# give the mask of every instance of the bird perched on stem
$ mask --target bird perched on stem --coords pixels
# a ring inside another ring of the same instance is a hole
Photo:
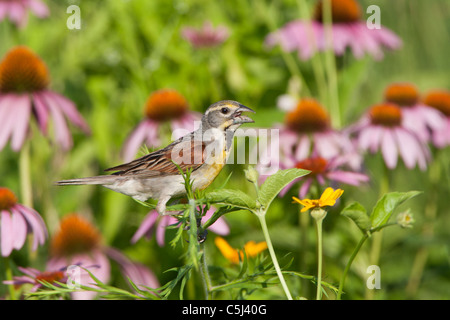
[[[190,175],[193,186],[193,190],[204,189],[211,184],[224,166],[230,151],[235,131],[244,123],[253,123],[252,119],[241,113],[255,111],[235,101],[225,100],[212,104],[202,116],[200,128],[178,139],[162,149],[150,153],[133,161],[110,168],[104,171],[115,171],[110,175],[105,175],[59,181],[55,183],[60,186],[67,185],[100,185],[120,193],[130,196],[139,201],[145,201],[150,198],[158,200],[156,208],[157,212],[162,215],[166,214],[166,204],[173,197],[185,195],[184,179],[178,168],[184,171],[192,170]]]

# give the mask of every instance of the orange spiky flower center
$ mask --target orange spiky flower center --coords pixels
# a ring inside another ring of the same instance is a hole
[[[304,160],[300,161],[296,164],[296,168],[303,169],[311,171],[310,175],[314,175],[323,174],[326,170],[328,164],[327,160],[321,157],[312,157]]]
[[[329,128],[330,119],[327,112],[316,100],[312,99],[301,99],[295,109],[290,112],[286,115],[285,122],[287,127],[291,130],[302,133],[307,132],[318,132],[323,131]]]
[[[331,0],[332,23],[346,23],[355,22],[360,20],[362,15],[361,12],[361,8],[358,2],[354,0]],[[315,8],[314,14],[314,18],[316,21],[323,22],[323,0],[319,0]]]
[[[90,253],[95,249],[99,247],[100,241],[101,239],[99,231],[89,222],[87,220],[76,214],[72,214],[65,217],[60,224],[60,230],[55,235],[51,244],[51,251],[54,256],[63,257],[69,257],[76,254]]]
[[[415,105],[419,100],[419,93],[417,89],[413,84],[407,83],[396,83],[398,84],[393,84],[387,87],[385,93],[385,99],[387,102],[391,102],[396,104],[402,107],[409,107]]]
[[[425,104],[438,110],[448,117],[450,117],[450,92],[445,90],[435,90],[430,92],[426,95],[426,96],[423,101],[424,103]]]
[[[46,271],[39,274],[35,277],[36,282],[42,281],[45,282],[51,283],[51,284],[56,282],[56,281],[60,282],[65,276],[63,271]]]
[[[174,90],[170,89],[164,89],[153,92],[148,99],[145,106],[145,115],[149,118],[156,121],[166,121],[179,118],[179,117],[183,116],[188,109],[188,104],[185,98],[181,94]]]
[[[28,48],[24,46],[18,46],[8,52],[0,63],[0,92],[15,92],[19,93],[26,92],[34,92],[46,89],[50,81],[47,68],[44,62],[33,52]]]
[[[0,211],[3,210],[8,210],[12,207],[17,203],[17,199],[14,193],[10,190],[8,188],[0,187]]]
[[[401,108],[394,104],[390,103],[375,105],[370,109],[369,113],[372,124],[381,125],[391,127],[397,126],[401,124],[402,117],[402,113]]]

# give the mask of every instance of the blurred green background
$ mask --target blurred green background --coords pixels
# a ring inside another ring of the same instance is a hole
[[[154,239],[131,245],[130,240],[148,210],[127,197],[100,187],[53,187],[56,180],[101,174],[102,170],[121,163],[120,150],[127,136],[143,117],[143,106],[151,91],[163,88],[174,88],[185,96],[193,110],[203,112],[211,103],[226,99],[236,100],[256,110],[254,126],[269,127],[284,120],[284,113],[275,108],[277,97],[286,92],[291,75],[279,48],[267,49],[263,42],[268,33],[303,15],[297,1],[235,0],[219,1],[111,0],[106,1],[46,1],[51,11],[50,18],[41,20],[31,15],[27,28],[19,30],[4,22],[0,23],[0,57],[17,44],[29,45],[46,63],[52,79],[51,88],[74,101],[92,129],[92,135],[86,136],[77,129],[72,130],[75,146],[66,154],[55,148],[34,127],[31,147],[34,208],[43,215],[51,234],[57,229],[59,218],[71,212],[78,212],[92,217],[101,231],[105,244],[119,249],[132,259],[144,263],[154,271],[162,284],[173,278],[174,273],[163,273],[169,268],[183,264],[180,255],[182,248],[158,247]],[[340,102],[345,111],[343,125],[352,124],[370,104],[381,101],[384,88],[391,82],[412,81],[423,92],[435,88],[450,88],[450,2],[443,0],[380,0],[375,3],[381,7],[381,23],[395,32],[403,41],[402,49],[386,53],[383,60],[377,61],[367,58],[357,61],[349,54],[339,60],[339,82]],[[446,168],[440,177],[439,186],[431,188],[427,172],[409,171],[401,164],[392,174],[392,191],[424,190],[423,194],[408,203],[416,221],[413,229],[388,228],[385,232],[380,260],[382,288],[375,293],[376,299],[450,299],[450,265],[449,152],[448,148],[442,151],[441,160]],[[277,199],[267,217],[275,248],[280,257],[291,251],[295,263],[290,267],[309,274],[315,274],[315,232],[313,223],[303,235],[298,227],[298,207],[289,200],[297,191],[292,191],[282,199]],[[333,208],[324,223],[324,281],[337,284],[346,262],[360,235],[350,220],[338,215],[339,208]],[[205,20],[229,28],[230,36],[222,45],[212,49],[195,49],[182,38],[180,30],[185,26],[200,27]],[[242,247],[247,240],[263,241],[263,237],[256,218],[246,211],[226,215],[232,233],[225,238],[235,247]],[[355,199],[371,209],[378,197],[381,157],[369,157],[365,166],[372,181],[365,187],[346,187],[341,207]],[[355,262],[346,283],[344,299],[363,299],[365,295],[366,269],[370,245],[366,244]],[[0,183],[19,194],[18,155],[7,146],[0,154]],[[423,247],[429,248],[429,255],[420,285],[414,293],[406,289],[416,252]],[[234,172],[227,187],[240,189],[252,194],[252,184],[245,182],[242,165],[228,165],[209,189],[221,185],[230,172]],[[316,97],[317,87],[310,61],[299,61],[295,53],[291,55]],[[71,3],[80,6],[82,22],[80,30],[70,30],[65,26],[69,15],[66,10]],[[207,245],[212,264],[227,264],[212,241],[214,236],[211,232]],[[278,298],[283,296],[280,289],[255,291],[249,298]],[[288,279],[288,283],[294,283],[298,295],[310,296],[313,285],[306,282],[295,284],[296,279]],[[196,279],[187,293],[188,298],[202,298],[200,280]],[[436,220],[428,221],[424,213],[433,200],[439,209]],[[39,248],[35,267],[44,268],[47,256],[47,246]],[[13,259],[18,266],[28,264],[26,253],[14,252]],[[423,237],[422,228],[430,222],[434,231],[431,237]],[[112,283],[124,285],[116,267]],[[300,247],[301,237],[308,238],[308,246]],[[363,9],[374,2],[360,1]],[[174,231],[167,231],[166,240],[170,239]],[[230,298],[225,293],[217,298]],[[302,253],[302,261],[296,258]]]

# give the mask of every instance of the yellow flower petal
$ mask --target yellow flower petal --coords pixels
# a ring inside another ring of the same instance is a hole
[[[303,205],[305,207],[303,208],[302,208],[301,212],[304,212],[312,208],[315,208],[327,206],[333,206],[336,202],[337,199],[342,195],[344,191],[342,189],[338,189],[334,190],[330,187],[328,187],[322,194],[319,200],[311,199],[305,199],[301,200],[293,196],[293,200],[298,203]]]
[[[219,249],[224,257],[231,262],[237,264],[239,261],[239,255],[238,250],[235,249],[229,245],[229,244],[224,238],[220,237],[216,237],[214,241],[216,245]]]

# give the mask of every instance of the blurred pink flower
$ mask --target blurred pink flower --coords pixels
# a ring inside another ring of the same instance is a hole
[[[62,96],[48,89],[50,79],[44,62],[27,47],[19,46],[9,51],[0,63],[0,151],[4,147],[11,136],[11,146],[14,151],[20,150],[30,129],[30,118],[34,115],[37,120],[39,129],[46,136],[50,116],[53,120],[54,134],[57,143],[66,150],[72,146],[72,138],[66,122],[65,117],[88,134],[89,129],[73,102]]]
[[[359,167],[361,160],[358,154],[356,153],[352,142],[348,136],[339,131],[335,130],[331,127],[329,116],[327,112],[316,100],[309,98],[305,98],[300,100],[294,108],[286,114],[284,125],[278,127],[280,144],[281,158],[286,157],[295,159],[299,161],[309,157],[313,154],[326,159],[330,159],[343,154],[351,154],[355,157],[351,158],[352,167],[357,168]]]
[[[350,158],[344,155],[327,160],[321,157],[314,156],[298,161],[292,158],[284,160],[280,169],[296,168],[309,170],[311,173],[299,179],[293,181],[280,192],[280,196],[284,196],[289,189],[295,184],[300,181],[303,183],[299,190],[299,198],[305,198],[310,190],[311,185],[315,182],[321,185],[339,184],[346,184],[356,186],[369,181],[369,177],[362,173],[351,170],[348,161]]]
[[[38,244],[43,245],[48,235],[46,226],[41,216],[33,209],[18,203],[16,197],[12,191],[4,187],[0,187],[0,232],[1,254],[4,258],[10,255],[13,249],[20,250],[23,246],[27,238],[27,234],[33,233],[34,237],[32,249],[36,251]]]
[[[408,128],[405,124],[404,113],[404,109],[393,103],[385,103],[371,107],[369,111],[355,124],[348,128],[349,133],[356,134],[356,141],[360,150],[375,153],[381,150],[386,166],[390,169],[396,168],[399,156],[402,158],[405,165],[408,169],[413,169],[417,164],[421,170],[425,170],[430,156],[429,150],[423,140],[419,138],[417,134]]]
[[[159,246],[161,247],[165,245],[165,232],[167,227],[169,226],[178,224],[179,220],[174,217],[169,215],[163,216],[159,215],[155,210],[151,210],[146,216],[138,229],[131,239],[131,243],[135,243],[144,236],[150,238],[155,231],[156,235],[156,240]],[[213,232],[220,235],[228,235],[230,231],[229,227],[224,219],[221,217],[213,224],[208,228]],[[212,206],[202,218],[202,223],[206,222],[212,216],[215,210]]]
[[[221,26],[214,28],[211,22],[204,22],[203,26],[199,30],[191,27],[184,27],[181,32],[183,37],[188,41],[196,48],[208,48],[217,46],[224,42],[229,36],[228,30],[225,26]]]
[[[440,111],[445,117],[444,124],[441,129],[433,130],[432,135],[432,141],[434,145],[438,148],[443,148],[446,146],[450,145],[450,91],[446,90],[432,90],[427,94],[423,100],[423,104],[424,104]]]
[[[397,104],[402,110],[403,125],[411,131],[416,133],[418,138],[424,143],[428,143],[435,132],[441,132],[445,125],[445,116],[438,110],[420,101],[420,95],[418,90],[412,83],[392,83],[386,89],[384,95],[385,101]]]
[[[57,270],[51,270],[41,271],[30,267],[26,268],[18,266],[18,270],[25,275],[19,276],[14,276],[13,280],[7,280],[2,283],[6,285],[11,285],[20,286],[26,284],[32,284],[33,286],[30,290],[30,292],[35,292],[44,285],[39,281],[45,281],[56,286],[59,285],[55,282],[63,283],[67,283],[71,275],[70,270],[68,273],[68,266],[62,268]],[[82,266],[78,269],[80,273],[80,278],[91,277],[85,269],[88,269],[92,267],[82,267]]]
[[[400,39],[390,30],[382,26],[380,28],[369,29],[365,21],[362,20],[361,8],[356,0],[331,0],[332,22],[332,40],[331,45],[327,40],[326,28],[323,23],[322,10],[322,1],[318,1],[315,9],[314,18],[310,21],[302,20],[298,20],[290,22],[280,29],[268,35],[266,39],[266,45],[271,46],[279,44],[283,50],[287,52],[298,51],[298,55],[302,60],[306,60],[312,57],[317,51],[325,51],[331,47],[336,55],[344,55],[346,47],[350,47],[354,56],[359,59],[363,57],[366,52],[378,60],[383,58],[382,46],[391,49],[396,49],[400,47],[402,43]]]
[[[125,161],[129,161],[133,160],[142,144],[145,144],[150,147],[159,147],[161,142],[159,136],[160,127],[165,123],[169,122],[173,131],[172,138],[177,139],[189,132],[196,130],[196,121],[200,121],[201,115],[196,112],[190,111],[187,101],[181,94],[174,90],[168,89],[156,90],[151,94],[146,103],[144,111],[145,115],[145,119],[141,121],[128,137],[123,148],[123,156]]]
[[[47,264],[47,270],[58,270],[68,265],[98,266],[95,270],[91,270],[92,274],[102,282],[106,283],[109,281],[111,274],[110,258],[118,262],[123,272],[126,276],[135,277],[136,284],[142,285],[155,286],[159,287],[158,283],[154,281],[147,283],[143,283],[144,280],[155,279],[150,270],[144,271],[141,267],[130,261],[116,249],[104,246],[101,242],[101,236],[98,230],[87,220],[76,214],[72,214],[63,218],[60,225],[60,229],[54,236],[51,243],[51,257]],[[89,291],[72,292],[73,299],[80,300],[93,299],[97,293]],[[89,286],[93,286],[93,281],[88,277],[80,279],[81,285]]]
[[[29,10],[39,18],[46,18],[49,14],[49,10],[46,4],[40,0],[0,0],[0,22],[7,17],[20,28],[25,27],[28,21],[27,10]]]

